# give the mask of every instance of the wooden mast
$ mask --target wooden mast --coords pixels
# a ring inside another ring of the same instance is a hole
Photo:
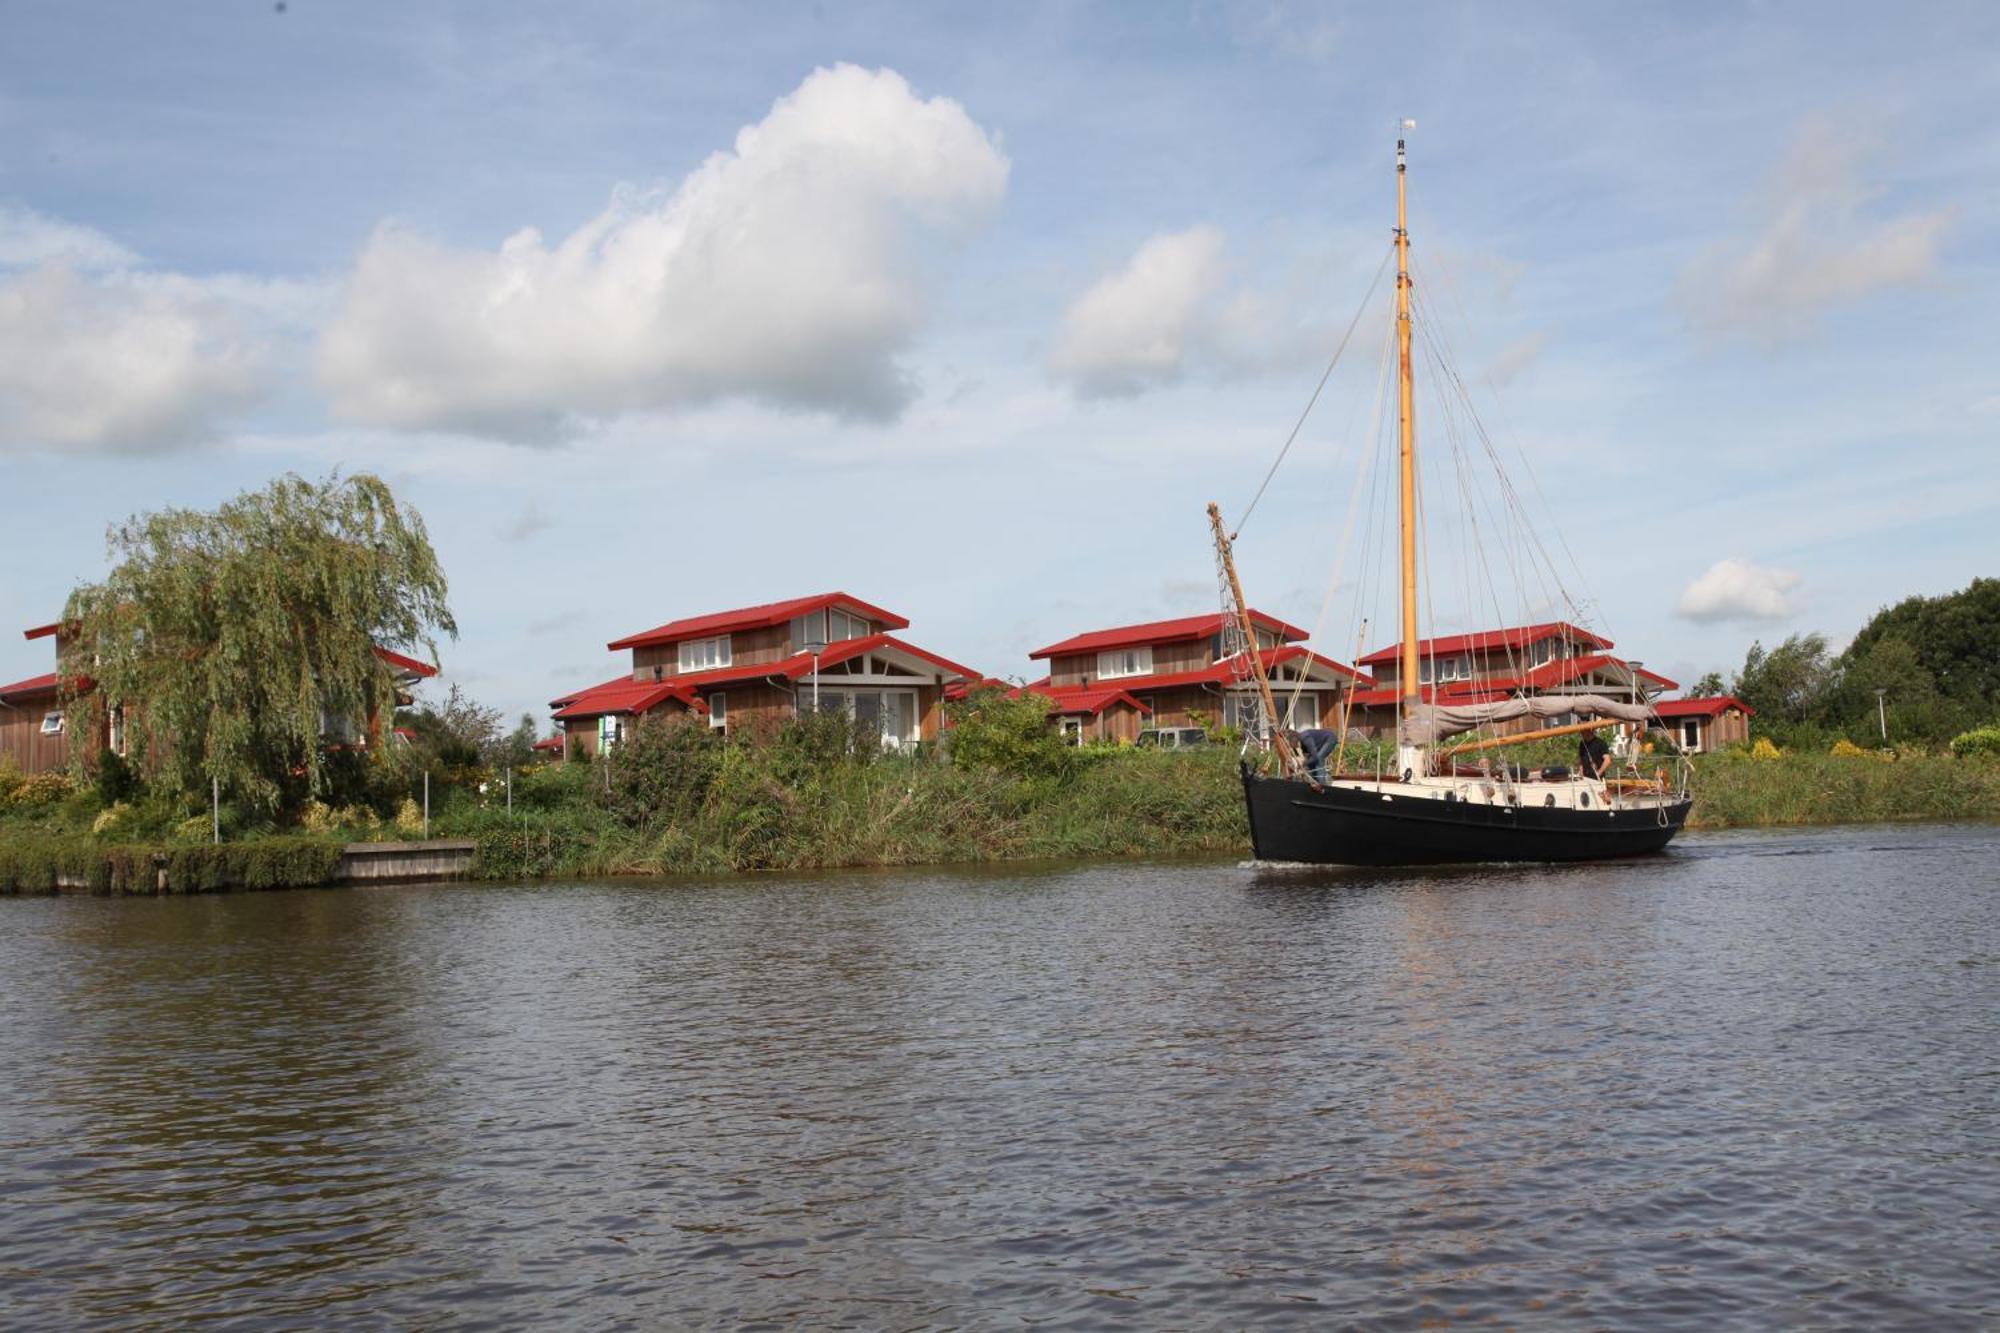
[[[1415,472],[1415,432],[1412,366],[1411,282],[1408,265],[1409,238],[1407,229],[1405,140],[1399,136],[1396,153],[1397,189],[1397,220],[1395,234],[1398,267],[1396,293],[1400,446],[1400,513],[1402,608],[1400,671],[1402,715],[1410,715],[1420,704],[1418,649],[1418,604]],[[1414,123],[1403,121],[1404,130]]]
[[[1289,774],[1295,770],[1295,759],[1284,732],[1258,644],[1254,624],[1251,618],[1233,559],[1232,545],[1225,531],[1218,505],[1211,501],[1207,507],[1218,555],[1229,583],[1249,659],[1265,714],[1270,720],[1274,747],[1279,757],[1282,773]]]

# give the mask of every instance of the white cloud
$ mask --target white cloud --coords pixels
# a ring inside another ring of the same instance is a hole
[[[495,252],[453,249],[391,223],[372,236],[319,348],[318,372],[340,416],[398,428],[459,428],[518,438],[549,434],[574,421],[737,399],[861,420],[893,418],[914,395],[900,359],[926,321],[926,245],[964,230],[994,208],[1006,190],[1009,160],[957,102],[920,98],[896,72],[842,65],[815,72],[665,196],[621,188],[603,213],[552,246],[533,228],[514,233]]]
[[[1916,285],[1934,271],[1940,242],[1955,218],[1954,211],[1914,212],[1879,220],[1863,217],[1864,206],[1880,192],[1863,184],[1861,171],[1869,156],[1869,141],[1819,119],[1802,125],[1784,161],[1752,199],[1753,229],[1708,248],[1681,272],[1674,300],[1691,325],[1713,335],[1739,334],[1775,343],[1811,333],[1825,312],[1882,290]]]
[[[1049,373],[1084,398],[1130,396],[1196,375],[1229,379],[1299,366],[1328,344],[1324,329],[1300,317],[1290,304],[1232,282],[1225,235],[1218,227],[1204,225],[1150,237],[1125,265],[1099,279],[1070,303],[1062,318],[1048,364]]]
[[[1675,608],[1675,615],[1699,622],[1750,621],[1782,621],[1795,614],[1794,596],[1802,580],[1797,572],[1761,567],[1740,559],[1730,558],[1717,562],[1683,589]]]
[[[81,270],[133,268],[141,262],[136,254],[107,235],[92,228],[55,219],[24,208],[0,207],[0,268],[26,267],[60,259]]]
[[[47,449],[136,453],[176,448],[202,439],[220,418],[253,402],[265,383],[267,349],[229,294],[202,281],[177,275],[120,272],[88,277],[66,260],[54,259],[0,280],[0,453]]]

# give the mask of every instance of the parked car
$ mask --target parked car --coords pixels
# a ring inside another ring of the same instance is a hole
[[[1149,746],[1159,748],[1188,748],[1208,744],[1206,732],[1200,727],[1189,726],[1142,729],[1138,734],[1135,743],[1140,746]]]

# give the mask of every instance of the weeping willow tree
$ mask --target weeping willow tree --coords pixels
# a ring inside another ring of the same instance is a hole
[[[374,651],[378,646],[436,661],[434,634],[457,634],[446,600],[447,585],[419,514],[399,506],[387,485],[374,475],[334,476],[315,484],[291,474],[209,512],[173,508],[136,516],[109,532],[113,568],[103,583],[78,587],[66,603],[62,674],[72,685],[93,682],[69,703],[79,735],[101,735],[110,709],[122,707],[128,745],[140,748],[152,781],[206,794],[212,778],[236,799],[265,812],[327,786],[325,727],[391,719],[397,698],[392,668]]]

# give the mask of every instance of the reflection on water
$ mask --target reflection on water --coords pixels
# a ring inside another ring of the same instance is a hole
[[[161,901],[0,902],[3,1001],[0,1298],[9,1325],[165,1327],[196,1317],[650,1327],[697,1324],[1321,1324],[1974,1325],[2000,1317],[1990,1217],[2000,1202],[2000,832],[1976,827],[1686,837],[1663,859],[1604,867],[1300,873],[1176,864],[649,885],[340,891]]]

